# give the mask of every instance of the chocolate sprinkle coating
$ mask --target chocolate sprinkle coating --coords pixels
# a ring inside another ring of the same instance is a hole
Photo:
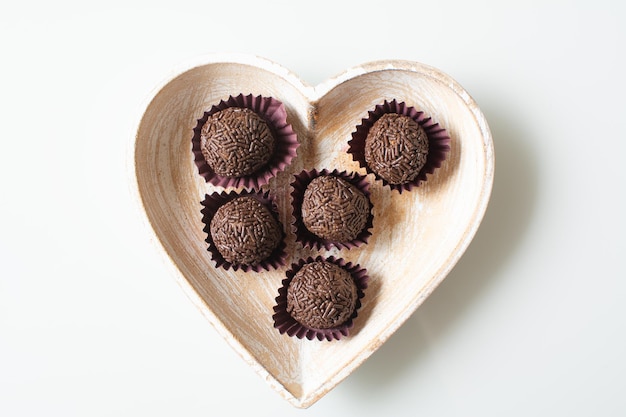
[[[351,317],[356,307],[358,297],[356,285],[350,273],[336,264],[326,261],[315,261],[305,265],[295,274],[287,290],[287,312],[297,321],[303,325],[315,329],[330,329],[341,325]]]
[[[217,210],[210,223],[210,233],[216,247],[225,260],[233,264],[254,265],[268,258],[280,243],[282,236],[279,224],[266,206],[253,197],[243,196],[230,201],[222,206]]]
[[[301,209],[303,223],[310,232],[324,239],[340,242],[353,241],[365,227],[367,223],[370,207],[367,197],[356,187],[343,179],[329,175],[322,175],[312,180],[306,188],[303,199]]]
[[[210,115],[202,128],[200,140],[201,151],[207,163],[216,174],[227,177],[240,177],[252,174],[268,163],[274,151],[275,145],[275,139],[268,125],[258,114],[248,108],[230,107]]]
[[[403,184],[414,180],[426,163],[429,149],[429,144],[427,135],[423,128],[412,118],[404,115],[393,113],[386,113],[374,123],[365,141],[365,159],[371,170],[391,184]]]

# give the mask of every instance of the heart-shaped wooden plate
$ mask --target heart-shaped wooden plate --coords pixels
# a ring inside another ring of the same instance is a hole
[[[178,278],[190,297],[220,334],[268,383],[293,405],[304,408],[313,404],[345,378],[389,338],[446,276],[467,248],[481,221],[490,196],[494,171],[493,144],[487,123],[476,103],[460,85],[444,73],[420,63],[401,61],[374,62],[352,69],[315,87],[307,85],[295,75],[277,64],[255,56],[216,55],[190,65],[163,85],[149,103],[138,126],[134,151],[136,190],[150,225],[165,252],[179,273]],[[355,249],[314,252],[295,246],[293,235],[287,238],[289,253],[288,264],[311,254],[333,255],[358,264],[367,269],[370,279],[359,315],[349,337],[334,342],[300,339],[281,334],[273,327],[272,310],[285,269],[259,273],[216,269],[207,250],[203,228],[200,201],[215,189],[198,175],[191,151],[192,130],[204,111],[228,96],[242,93],[274,97],[283,102],[300,143],[297,157],[287,171],[270,181],[270,187],[277,193],[282,223],[289,232],[289,175],[303,169],[322,168],[364,172],[346,151],[351,134],[368,112],[385,100],[398,100],[425,112],[446,129],[451,138],[451,149],[444,164],[419,187],[401,194],[383,186],[370,175],[374,219],[373,234],[367,244]]]

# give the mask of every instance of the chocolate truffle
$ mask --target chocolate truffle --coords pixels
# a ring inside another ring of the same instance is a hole
[[[304,265],[293,277],[287,290],[287,312],[302,325],[315,329],[328,329],[340,326],[351,317],[356,307],[358,297],[356,284],[350,273],[342,267],[327,261],[316,261]]]
[[[267,164],[273,154],[275,146],[275,139],[268,125],[258,114],[248,108],[230,107],[210,115],[201,130],[200,143],[202,153],[207,163],[216,174],[226,177],[240,177],[252,174]]]
[[[313,179],[305,190],[301,208],[302,220],[306,228],[312,233],[324,239],[340,242],[353,241],[365,227],[369,216],[370,206],[367,197],[356,187],[343,179],[330,175],[323,175]]]
[[[242,265],[254,265],[268,258],[280,243],[282,236],[279,224],[268,208],[254,197],[242,196],[230,201],[222,206],[217,210],[210,223],[210,233],[216,248],[225,260],[233,264]]]
[[[365,160],[372,171],[391,184],[405,184],[415,179],[426,162],[429,149],[429,144],[427,135],[423,128],[412,118],[404,115],[393,113],[386,113],[374,123],[365,140]]]

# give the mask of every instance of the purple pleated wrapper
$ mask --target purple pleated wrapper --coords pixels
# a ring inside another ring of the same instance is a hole
[[[285,265],[287,255],[285,237],[281,222],[279,221],[278,210],[269,192],[251,191],[244,190],[239,193],[234,191],[215,193],[209,195],[207,194],[201,203],[204,208],[200,211],[203,215],[202,221],[205,225],[203,231],[208,235],[205,240],[208,244],[208,250],[211,254],[211,258],[217,268],[240,270],[244,272],[259,272],[263,270],[268,271],[272,269],[277,269]],[[282,236],[281,241],[268,258],[254,265],[231,263],[224,258],[217,248],[212,237],[210,227],[211,221],[219,208],[230,201],[242,196],[250,196],[255,198],[268,208],[280,227]]]
[[[278,173],[285,170],[296,156],[299,144],[297,136],[292,127],[287,121],[287,113],[283,103],[273,97],[268,97],[238,94],[238,96],[231,96],[226,100],[222,100],[217,104],[212,106],[197,122],[192,140],[192,151],[198,172],[208,183],[225,188],[234,188],[259,189]],[[205,160],[201,150],[201,134],[202,128],[210,116],[229,107],[248,108],[264,119],[275,139],[275,148],[271,158],[265,166],[253,174],[240,177],[226,177],[216,174]]]
[[[362,119],[361,123],[352,134],[352,139],[348,141],[348,151],[354,160],[369,173],[371,173],[386,186],[400,193],[411,190],[427,179],[427,174],[433,174],[436,168],[439,168],[445,159],[450,149],[450,138],[445,129],[435,122],[422,111],[419,111],[403,102],[398,103],[395,99],[391,101],[385,100],[383,104],[376,105],[374,109],[368,112],[368,117]],[[370,169],[365,159],[365,142],[371,128],[378,119],[388,113],[395,113],[410,117],[422,127],[427,134],[429,145],[429,149],[426,162],[414,180],[403,184],[391,184]]]
[[[361,306],[361,300],[365,295],[364,291],[367,287],[368,279],[367,270],[357,265],[347,262],[341,258],[316,256],[316,258],[309,257],[291,265],[291,267],[286,273],[286,278],[282,280],[282,285],[278,291],[278,295],[275,299],[276,303],[273,316],[274,326],[281,334],[286,334],[291,337],[304,338],[311,340],[316,339],[320,341],[325,340],[330,341],[335,340],[339,340],[343,337],[348,337],[358,315],[358,311]],[[357,299],[354,311],[350,318],[340,326],[334,328],[324,329],[316,329],[305,326],[294,319],[287,311],[287,293],[290,283],[293,278],[304,265],[315,261],[326,261],[331,262],[348,271],[354,280],[357,288]]]
[[[291,221],[291,228],[296,237],[296,241],[301,243],[303,247],[318,250],[322,248],[329,250],[333,247],[340,249],[351,249],[366,244],[370,236],[372,235],[371,230],[373,226],[373,207],[370,197],[369,183],[365,176],[335,169],[331,171],[324,169],[320,171],[314,169],[312,170],[303,170],[292,179],[291,185],[291,206],[292,210]],[[365,195],[369,203],[370,208],[367,221],[363,230],[358,234],[356,238],[350,241],[337,241],[325,239],[318,236],[308,230],[303,221],[301,207],[306,189],[310,182],[317,177],[326,175],[333,176],[343,179],[354,186]]]

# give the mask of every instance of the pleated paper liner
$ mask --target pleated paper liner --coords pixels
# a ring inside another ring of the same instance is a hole
[[[354,322],[358,316],[358,311],[361,306],[361,300],[365,295],[365,291],[369,277],[366,269],[357,264],[347,263],[341,258],[317,256],[316,258],[309,257],[291,265],[290,269],[285,274],[286,278],[282,282],[282,286],[279,288],[273,315],[274,327],[282,334],[301,339],[305,338],[309,340],[316,339],[320,341],[325,340],[330,341],[339,340],[350,335],[350,331],[354,326]],[[357,292],[357,298],[354,310],[349,318],[343,323],[337,327],[325,329],[317,329],[306,326],[294,319],[287,310],[287,294],[291,281],[304,265],[319,261],[325,261],[330,262],[347,271],[351,276],[356,286]]]
[[[429,116],[404,102],[399,102],[395,100],[389,101],[385,100],[382,104],[376,105],[374,109],[368,112],[368,117],[362,119],[361,123],[357,127],[348,143],[348,151],[354,160],[369,173],[374,174],[376,180],[382,181],[383,185],[399,192],[409,191],[418,186],[427,179],[427,174],[433,174],[441,165],[445,159],[450,149],[450,137],[444,128],[434,121]],[[374,123],[387,113],[394,113],[410,117],[422,127],[428,138],[429,149],[426,161],[416,177],[411,181],[401,184],[392,184],[380,176],[369,167],[365,158],[365,141]]]
[[[202,221],[204,225],[203,231],[208,235],[205,240],[208,244],[208,250],[211,254],[211,258],[214,263],[216,268],[239,270],[246,272],[253,272],[268,271],[274,269],[278,269],[285,265],[287,255],[284,230],[279,220],[278,211],[269,192],[253,191],[244,190],[238,193],[233,190],[229,192],[223,191],[219,193],[207,194],[202,202],[203,209],[200,211],[203,215]],[[233,263],[225,259],[218,249],[213,239],[211,231],[211,221],[220,207],[233,200],[244,196],[253,197],[268,209],[270,213],[279,226],[281,237],[279,244],[266,259],[254,264]]]
[[[297,136],[292,127],[287,121],[287,112],[282,102],[272,97],[268,97],[239,94],[228,98],[212,106],[197,122],[192,139],[192,150],[194,157],[194,161],[200,175],[209,183],[226,189],[231,188],[259,189],[278,173],[285,170],[296,156],[299,144]],[[207,162],[202,152],[201,145],[201,133],[203,127],[211,115],[231,107],[246,108],[252,110],[266,122],[275,140],[274,151],[266,164],[254,173],[239,177],[232,177],[222,176],[216,173]]]
[[[373,226],[373,207],[370,198],[369,182],[365,176],[335,169],[331,171],[324,169],[320,171],[315,169],[311,170],[303,170],[292,179],[291,186],[291,207],[292,211],[291,222],[291,228],[296,237],[296,242],[300,242],[305,248],[310,248],[317,250],[324,248],[328,250],[333,247],[350,249],[355,248],[367,243],[368,239],[372,234],[371,230]],[[308,230],[304,223],[302,216],[302,203],[307,186],[316,178],[322,176],[333,176],[344,180],[363,193],[368,202],[369,206],[368,216],[365,226],[355,238],[349,241],[341,241],[331,240],[320,237]]]

